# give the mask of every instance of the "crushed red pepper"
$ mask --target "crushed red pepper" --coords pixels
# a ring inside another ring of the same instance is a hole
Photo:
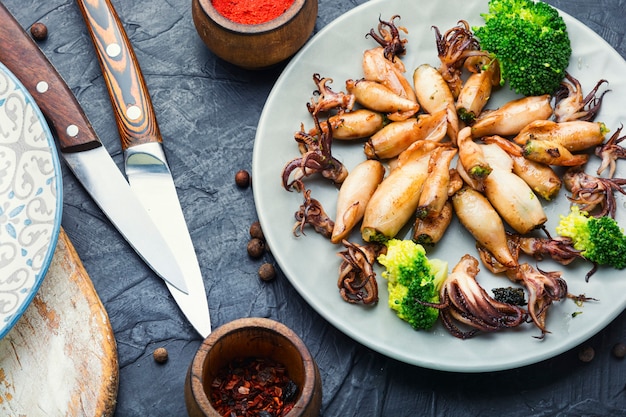
[[[286,415],[293,408],[298,392],[298,386],[289,378],[285,366],[271,359],[259,358],[238,358],[219,370],[211,385],[210,400],[213,406],[220,415],[230,417],[278,417]]]
[[[225,17],[232,21],[244,24],[251,24],[249,25],[264,23],[280,16],[294,3],[294,0],[212,0],[212,3],[216,10]]]

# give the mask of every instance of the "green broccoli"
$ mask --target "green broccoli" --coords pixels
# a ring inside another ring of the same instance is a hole
[[[566,24],[555,8],[541,1],[535,2],[531,0],[489,0],[489,12],[481,15],[486,23],[482,26],[473,27],[474,33],[478,39],[482,49],[495,55],[500,65],[502,86],[507,80],[511,89],[526,96],[534,96],[555,93],[565,76],[572,50]]]
[[[439,291],[447,276],[448,263],[437,259],[427,259],[424,247],[410,240],[391,239],[386,242],[387,253],[379,256],[377,260],[387,269],[381,273],[383,277],[387,279],[389,295],[389,307],[396,312],[397,316],[408,323],[416,330],[422,329],[426,330],[432,328],[439,316],[439,310],[420,303],[420,301],[435,304],[439,303]]]
[[[572,205],[569,213],[566,217],[562,215],[555,231],[560,235],[572,239],[574,249],[581,250],[581,255],[588,260],[598,265],[608,265],[618,269],[626,268],[626,236],[620,226],[613,218],[608,216],[594,217],[583,211],[577,205]]]

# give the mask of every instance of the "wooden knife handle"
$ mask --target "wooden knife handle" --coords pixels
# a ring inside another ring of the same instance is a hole
[[[95,148],[102,145],[76,98],[61,76],[40,49],[0,1],[0,61],[17,77],[30,93],[46,118],[56,136],[62,152],[76,152]]]
[[[124,150],[131,146],[149,142],[162,142],[161,136],[147,87],[133,49],[116,12],[109,0],[77,0],[94,45],[106,83],[115,115],[122,145]]]

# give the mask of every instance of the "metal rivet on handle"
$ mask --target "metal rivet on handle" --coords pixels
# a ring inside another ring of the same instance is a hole
[[[74,137],[78,135],[79,131],[78,127],[77,126],[72,124],[67,127],[66,132],[70,137]]]
[[[112,43],[106,47],[106,52],[109,57],[114,58],[118,56],[121,52],[121,48],[119,44],[115,43]]]
[[[134,120],[139,119],[142,113],[141,110],[138,106],[133,105],[128,107],[126,113],[127,117],[131,120]]]
[[[36,89],[39,93],[43,93],[42,94],[48,91],[49,86],[47,82],[43,81],[41,81],[36,85]]]

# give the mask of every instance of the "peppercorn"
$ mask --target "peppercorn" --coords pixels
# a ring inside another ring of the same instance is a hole
[[[263,232],[261,227],[260,222],[256,221],[251,224],[249,231],[251,237],[253,238],[257,238],[261,240],[265,241],[264,233]]]
[[[35,40],[41,41],[46,39],[48,34],[48,30],[46,25],[40,22],[37,22],[32,25],[30,30],[31,34]]]
[[[167,349],[163,347],[158,347],[160,348],[155,349],[153,353],[153,357],[156,362],[159,363],[165,363],[168,359],[168,353]]]
[[[270,263],[265,263],[260,266],[260,267],[258,271],[258,274],[261,280],[268,282],[274,279],[276,274],[274,266]]]
[[[295,401],[297,396],[298,390],[298,388],[294,381],[290,380],[289,380],[283,389],[282,399],[286,402]]]
[[[619,359],[623,359],[626,355],[626,344],[622,343],[618,343],[613,346],[612,352],[613,356]]]
[[[241,188],[247,188],[250,184],[250,174],[245,170],[240,170],[236,173],[235,177],[235,181],[237,186]]]
[[[594,348],[590,346],[586,346],[579,350],[578,354],[579,360],[586,363],[590,362],[594,359],[595,353],[595,352]]]
[[[252,238],[248,243],[247,247],[247,251],[250,257],[255,258],[259,258],[264,254],[265,248],[265,243],[260,239],[256,238]]]

